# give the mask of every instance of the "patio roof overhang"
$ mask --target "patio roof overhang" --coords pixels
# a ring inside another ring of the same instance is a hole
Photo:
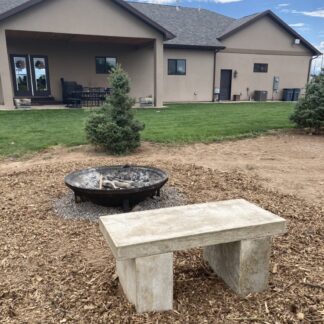
[[[102,36],[92,35],[71,34],[40,32],[23,31],[15,30],[9,30],[5,32],[8,39],[20,39],[27,40],[25,39],[40,40],[51,40],[55,41],[59,40],[69,42],[76,42],[99,43],[106,43],[120,45],[127,45],[140,46],[149,44],[153,42],[153,39],[145,38],[123,37]]]

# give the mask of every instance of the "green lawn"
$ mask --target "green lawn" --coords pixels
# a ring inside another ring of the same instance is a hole
[[[294,108],[292,103],[241,103],[239,104],[185,104],[171,105],[165,109],[136,109],[136,117],[147,125],[142,134],[144,140],[163,143],[178,143],[207,142],[231,138],[237,138],[251,136],[273,129],[291,128],[292,126],[288,118]],[[90,110],[72,110],[42,110],[0,111],[0,156],[20,156],[27,153],[41,150],[56,145],[72,146],[86,143],[84,131],[84,124]]]

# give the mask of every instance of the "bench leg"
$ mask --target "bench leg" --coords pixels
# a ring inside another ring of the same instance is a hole
[[[173,253],[167,253],[148,257],[144,257],[122,261],[117,261],[116,265],[117,271],[121,285],[126,296],[131,303],[135,304],[136,309],[139,313],[143,312],[158,311],[172,310],[173,304]]]
[[[216,274],[224,280],[231,289],[240,295],[244,296],[254,292],[259,292],[267,288],[268,284],[269,264],[271,245],[271,240],[270,236],[265,238],[252,240],[246,240],[204,247],[204,258],[209,264]]]

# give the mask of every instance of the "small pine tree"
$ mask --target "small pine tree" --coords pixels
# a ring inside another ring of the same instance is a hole
[[[293,113],[290,118],[298,127],[306,129],[311,133],[316,134],[320,133],[323,128],[324,130],[324,69],[318,76],[317,76],[308,84],[306,88],[306,92],[304,98],[301,98],[297,104]]]
[[[129,95],[130,89],[130,82],[128,76],[119,64],[111,73],[108,79],[112,88],[112,92],[105,104],[99,111],[91,115],[87,122],[85,127],[87,138],[91,143],[105,148],[109,152],[113,154],[119,155],[128,153],[140,146],[140,131],[144,129],[144,124],[134,120],[134,116],[132,108],[135,102]]]

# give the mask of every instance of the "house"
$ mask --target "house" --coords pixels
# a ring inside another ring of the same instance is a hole
[[[53,97],[57,102],[62,100],[61,78],[90,87],[106,87],[108,72],[118,61],[130,76],[132,83],[131,95],[136,98],[153,96],[155,106],[162,106],[163,102],[205,101],[238,99],[248,100],[254,97],[256,91],[267,91],[267,99],[282,99],[282,88],[304,88],[307,82],[312,58],[320,53],[317,49],[290,27],[271,11],[267,11],[238,19],[224,16],[208,10],[114,0],[0,0],[0,106],[13,109],[13,98],[33,98],[35,101]]]

